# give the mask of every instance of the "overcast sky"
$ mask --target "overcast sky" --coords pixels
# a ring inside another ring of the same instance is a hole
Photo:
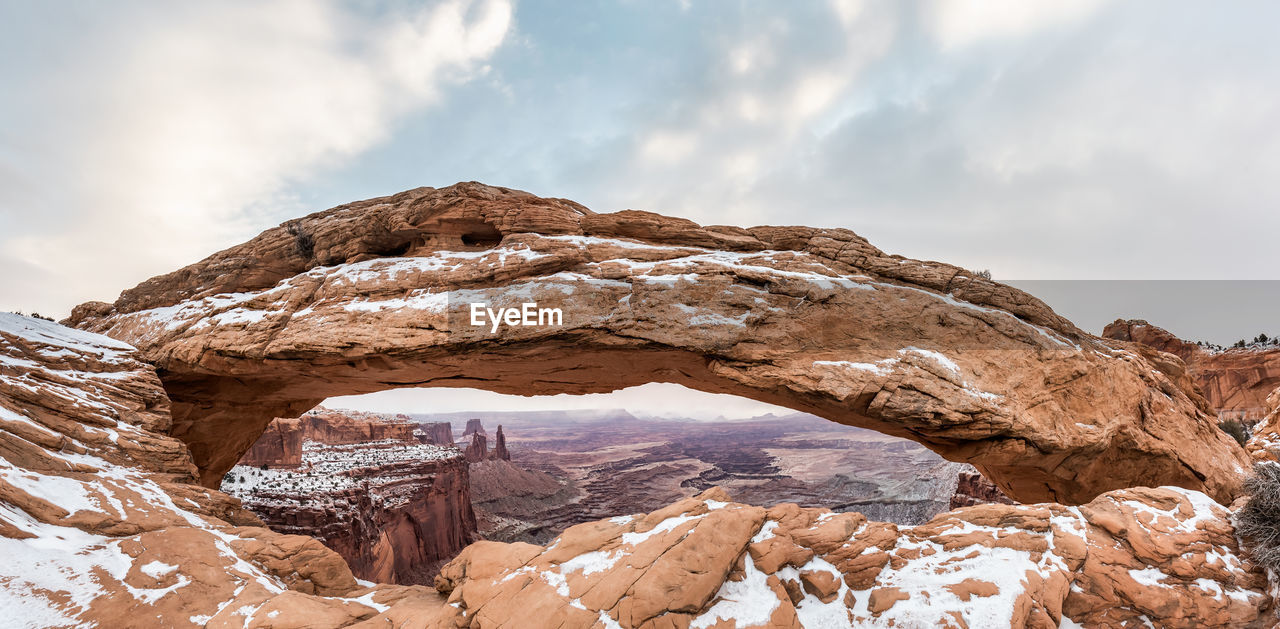
[[[888,252],[991,270],[997,279],[1272,279],[1280,262],[1280,131],[1279,4],[1271,2],[1070,1],[702,2],[693,1],[537,2],[108,2],[46,3],[0,1],[0,308],[65,316],[76,302],[114,299],[120,290],[239,242],[292,216],[418,186],[477,180],[576,200],[600,212],[636,207],[718,224],[800,224],[849,227]],[[1182,304],[1143,307],[1092,298],[1045,296],[1061,313],[1090,322],[1128,315],[1171,321]],[[1219,322],[1205,299],[1193,299],[1204,322],[1171,327],[1181,335],[1225,342],[1268,328],[1265,311],[1243,325]]]

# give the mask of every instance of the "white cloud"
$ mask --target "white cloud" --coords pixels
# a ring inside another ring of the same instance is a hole
[[[933,34],[944,49],[960,48],[990,39],[1023,37],[1040,29],[1076,21],[1094,13],[1105,0],[933,0],[930,15]]]
[[[263,214],[300,213],[282,194],[287,184],[312,178],[387,139],[401,117],[436,102],[447,87],[477,75],[511,29],[512,7],[506,0],[451,0],[411,10],[364,16],[335,3],[286,0],[278,2],[175,3],[91,16],[100,33],[77,43],[82,53],[62,68],[42,68],[53,75],[27,79],[25,120],[16,121],[13,143],[51,147],[44,155],[29,155],[22,176],[58,192],[20,206],[0,198],[3,222],[23,226],[0,238],[0,256],[38,268],[55,280],[34,287],[8,273],[0,275],[1,307],[61,312],[87,298],[112,299],[115,292],[151,275],[171,270],[245,238],[268,222]]]

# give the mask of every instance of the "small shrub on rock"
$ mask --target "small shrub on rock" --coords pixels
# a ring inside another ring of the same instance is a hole
[[[1274,573],[1280,573],[1280,464],[1266,462],[1254,465],[1254,474],[1245,482],[1245,490],[1249,497],[1247,503],[1235,513],[1234,518],[1237,533],[1246,543],[1246,550],[1256,563]]]
[[[1218,422],[1218,427],[1224,432],[1233,437],[1243,447],[1250,437],[1248,429],[1243,423],[1235,419],[1229,419]]]

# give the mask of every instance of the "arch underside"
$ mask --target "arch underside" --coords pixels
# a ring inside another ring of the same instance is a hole
[[[516,395],[538,395],[602,393],[653,382],[673,383],[704,392],[735,395],[819,416],[832,421],[915,441],[951,460],[974,464],[1006,492],[1025,501],[1084,502],[1095,493],[1133,484],[1195,484],[1203,482],[1179,462],[1149,457],[1141,449],[1109,444],[1095,448],[1089,460],[1075,452],[1042,449],[1002,421],[946,411],[938,400],[904,382],[887,398],[875,387],[839,399],[815,386],[794,387],[776,374],[772,377],[730,360],[657,345],[613,347],[596,345],[570,334],[561,339],[497,345],[467,354],[444,350],[401,360],[388,355],[370,360],[345,361],[327,357],[304,357],[279,363],[270,375],[248,377],[224,376],[166,380],[174,419],[173,435],[189,444],[205,485],[216,487],[224,473],[244,454],[273,418],[297,416],[329,397],[377,392],[394,388],[463,387]],[[1110,463],[1143,459],[1146,478],[1137,481],[1116,473]],[[1097,471],[1107,474],[1102,482],[1092,476]]]
[[[706,392],[732,394],[917,441],[950,460],[972,463],[1017,501],[1081,504],[1106,491],[1129,486],[1183,485],[1230,503],[1250,459],[1236,443],[1218,430],[1180,366],[1132,345],[1086,335],[1034,297],[953,266],[886,255],[850,231],[791,227],[708,227],[640,211],[597,215],[576,204],[478,184],[462,184],[351,204],[299,219],[180,271],[145,282],[113,303],[77,307],[72,323],[131,343],[156,365],[173,402],[174,434],[189,445],[206,486],[217,482],[274,417],[294,417],[327,398],[401,387],[468,387],[524,395],[604,392],[651,382],[670,382]],[[472,325],[470,303],[496,309],[532,303],[564,313],[558,325],[508,326]]]

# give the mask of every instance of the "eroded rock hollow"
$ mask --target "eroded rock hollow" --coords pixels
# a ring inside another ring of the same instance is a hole
[[[68,323],[129,342],[156,366],[173,403],[173,435],[189,445],[203,483],[213,487],[275,417],[295,416],[328,397],[402,387],[472,387],[514,394],[594,393],[652,382],[672,382],[703,391],[744,396],[920,442],[951,460],[972,463],[1014,500],[1082,504],[1111,489],[1178,484],[1230,502],[1248,460],[1243,448],[1219,431],[1180,365],[1132,344],[1089,336],[1028,294],[950,265],[887,255],[850,230],[800,227],[704,227],[685,220],[635,210],[599,215],[574,202],[468,182],[442,189],[422,188],[338,207],[285,223],[243,244],[124,292],[114,304],[95,302],[77,307]],[[474,302],[494,309],[532,303],[562,311],[560,325],[504,326],[470,325]]]

